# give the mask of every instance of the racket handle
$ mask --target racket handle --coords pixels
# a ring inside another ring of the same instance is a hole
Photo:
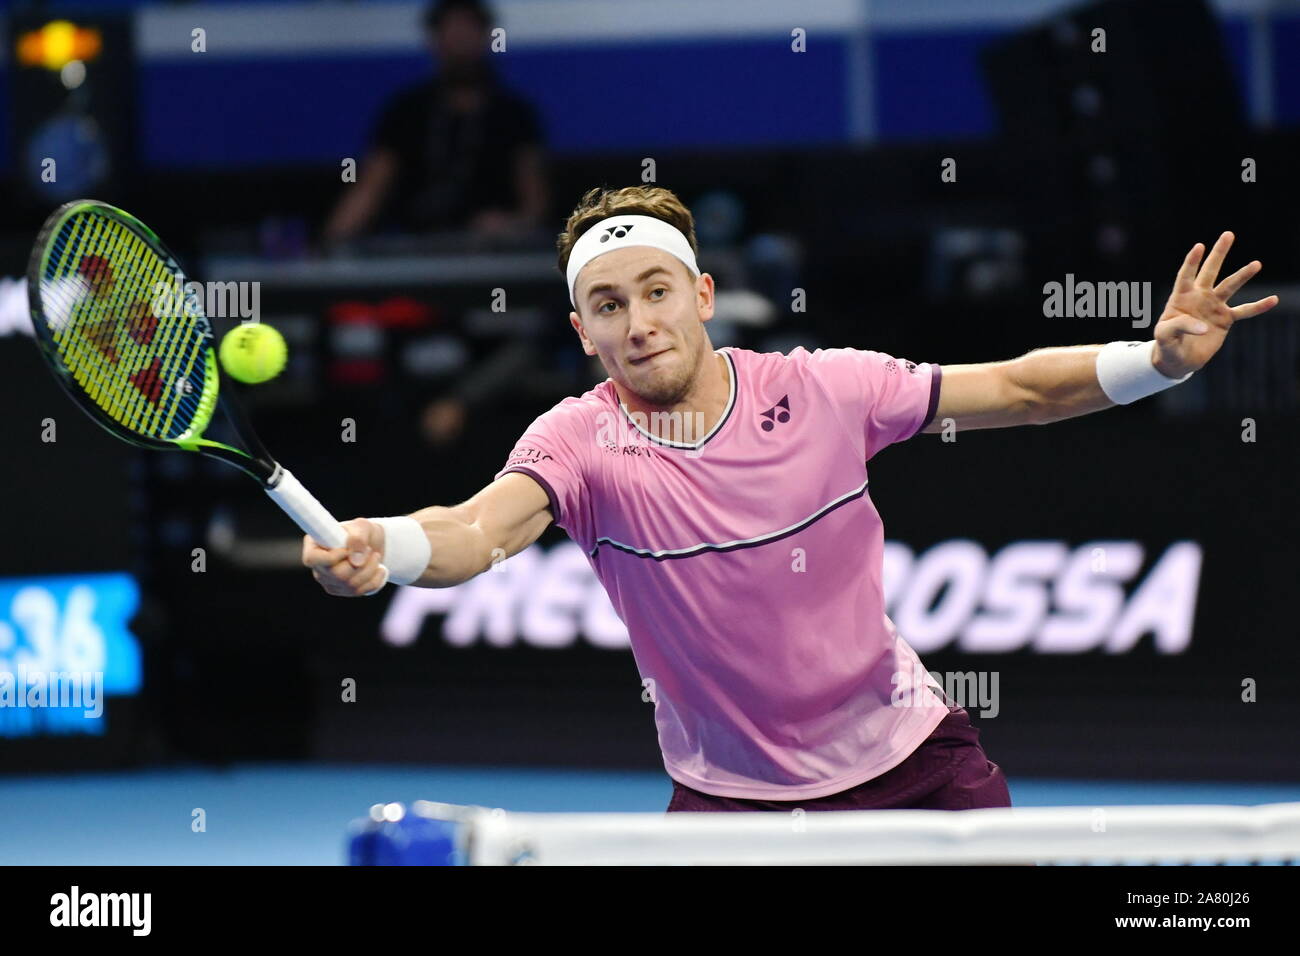
[[[272,478],[274,484],[265,488],[268,494],[295,522],[301,529],[319,544],[327,548],[339,548],[346,544],[347,534],[344,528],[322,504],[286,469],[278,465],[276,473]],[[388,569],[381,563],[380,570],[384,573],[380,585],[367,595],[378,593],[388,581]]]
[[[346,543],[347,534],[344,528],[318,500],[287,470],[280,467],[278,471],[278,480],[266,489],[268,494],[285,513],[289,515],[301,529],[324,548],[340,548]]]

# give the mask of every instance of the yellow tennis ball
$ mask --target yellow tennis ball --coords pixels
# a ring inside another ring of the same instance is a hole
[[[281,333],[274,327],[258,322],[240,324],[224,336],[219,346],[219,358],[226,372],[239,381],[249,384],[259,384],[272,379],[283,370],[287,362],[287,345]]]

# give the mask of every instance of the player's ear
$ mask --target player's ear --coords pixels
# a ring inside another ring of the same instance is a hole
[[[577,312],[571,312],[569,316],[571,325],[579,337],[585,354],[592,356],[597,354],[594,347],[586,335],[581,319]]]
[[[715,302],[714,294],[715,290],[713,278],[709,273],[702,273],[695,281],[696,296],[698,313],[701,321],[707,322],[714,316]]]

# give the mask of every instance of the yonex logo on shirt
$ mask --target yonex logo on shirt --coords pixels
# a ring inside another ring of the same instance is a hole
[[[761,413],[762,418],[761,427],[764,431],[772,431],[775,426],[773,422],[786,423],[790,418],[788,394],[771,408]]]

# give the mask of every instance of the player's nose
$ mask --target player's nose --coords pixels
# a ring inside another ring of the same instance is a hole
[[[643,343],[652,335],[658,331],[658,326],[650,310],[643,305],[634,302],[629,309],[628,339],[635,347]]]

